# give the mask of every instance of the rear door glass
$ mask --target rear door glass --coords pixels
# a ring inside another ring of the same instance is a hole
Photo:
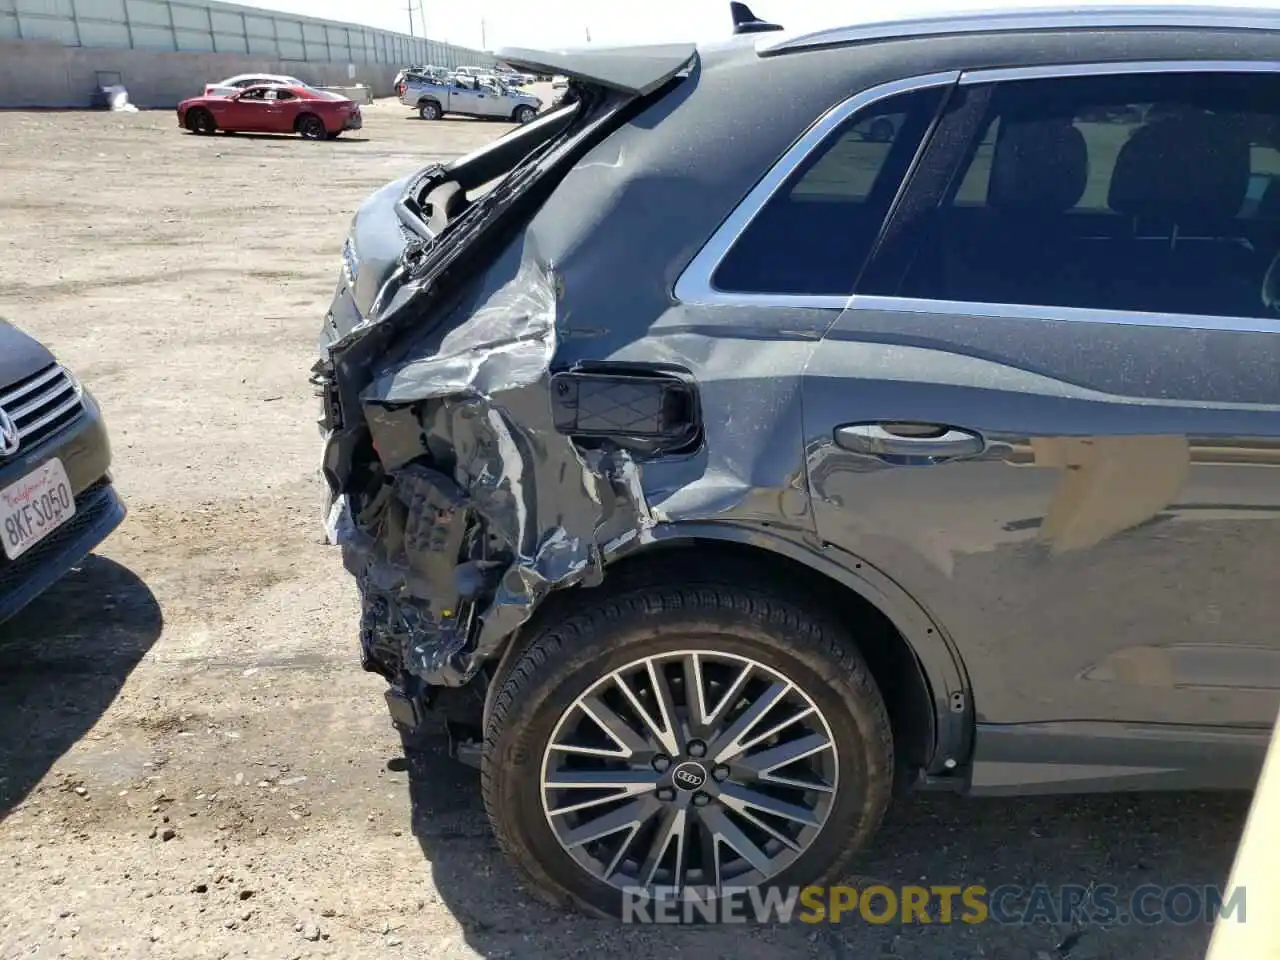
[[[885,100],[857,114],[838,127],[795,170],[757,214],[712,275],[714,287],[723,291],[768,294],[828,296],[851,294],[858,275],[900,185],[939,106],[943,90],[936,88],[902,94]]]
[[[908,268],[897,290],[859,289],[867,293],[891,293],[915,299],[1231,317],[1280,317],[1280,78],[1264,73],[1169,73],[1008,81],[989,88],[990,105],[969,158],[961,165],[954,195],[921,215]]]

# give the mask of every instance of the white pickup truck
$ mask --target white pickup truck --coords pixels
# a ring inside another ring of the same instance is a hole
[[[509,87],[497,80],[457,76],[451,79],[440,81],[416,78],[407,80],[400,98],[405,105],[415,107],[423,120],[438,120],[446,114],[454,114],[526,123],[533,119],[542,107],[542,101],[531,94]]]

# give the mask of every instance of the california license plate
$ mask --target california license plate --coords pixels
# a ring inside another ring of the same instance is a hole
[[[7,558],[16,559],[75,515],[75,501],[65,469],[57,458],[48,461],[16,482],[0,489],[0,547]]]

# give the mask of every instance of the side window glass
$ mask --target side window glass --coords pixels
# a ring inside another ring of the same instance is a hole
[[[718,290],[736,292],[818,296],[849,295],[895,195],[934,116],[942,96],[942,89],[929,89],[890,98],[849,119],[824,140],[783,183],[754,218],[714,272],[712,283]]]
[[[1209,316],[1280,317],[1280,78],[1264,74],[1144,74],[1009,82],[993,87],[990,110],[956,178],[953,194],[914,231],[911,264],[897,294],[911,298]]]
[[[863,201],[871,192],[876,176],[884,165],[906,115],[898,113],[882,113],[860,120],[834,141],[790,190],[790,199],[797,201],[812,200],[818,202],[845,201]]]
[[[295,99],[294,94],[287,90],[276,91],[276,99],[282,101]]]
[[[999,118],[997,115],[987,126],[974,151],[974,156],[955,194],[954,203],[960,206],[984,206],[987,201],[988,186],[992,161],[999,132]]]

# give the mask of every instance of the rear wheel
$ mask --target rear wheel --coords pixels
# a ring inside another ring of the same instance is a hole
[[[484,800],[499,842],[533,890],[551,901],[615,917],[626,915],[624,895],[664,896],[676,891],[707,901],[744,888],[786,887],[821,882],[836,873],[874,832],[889,802],[893,765],[892,738],[883,700],[846,632],[835,621],[811,615],[798,603],[757,588],[712,584],[643,588],[587,607],[536,635],[510,672],[495,702],[487,727],[483,767]]]
[[[421,119],[432,121],[439,120],[442,116],[442,111],[440,105],[433,101],[424,101],[419,104],[419,114]]]
[[[305,114],[297,119],[296,129],[302,138],[312,140],[322,140],[327,138],[327,131],[322,121],[316,116],[312,114]]]
[[[513,118],[517,123],[524,124],[533,120],[537,112],[532,106],[522,105],[515,110]]]
[[[217,129],[213,116],[208,110],[201,108],[194,108],[186,113],[186,127],[190,132],[200,135],[213,135]]]

